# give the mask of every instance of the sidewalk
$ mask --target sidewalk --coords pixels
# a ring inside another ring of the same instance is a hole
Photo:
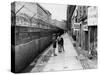
[[[79,60],[77,60],[77,56],[78,56],[76,51],[72,44],[72,43],[68,35],[69,34],[66,34],[63,36],[64,40],[64,46],[65,52],[61,53],[58,53],[57,48],[56,51],[57,56],[50,57],[49,61],[48,62],[43,69],[43,71],[57,71],[66,70],[70,70],[83,69],[83,68]]]
[[[78,54],[78,58],[76,59],[80,60],[81,63],[83,67],[83,69],[96,69],[97,67],[97,59],[93,59],[91,60],[87,57],[89,56],[88,51],[84,50],[79,47],[77,48],[75,47],[76,50]],[[70,38],[72,42],[72,43],[76,43],[75,42],[71,36],[70,37]]]
[[[89,56],[88,52],[84,50],[79,47],[76,49],[76,50],[79,55],[78,59],[80,60],[82,65],[84,69],[96,69],[97,67],[97,59],[91,59],[91,60],[87,57]]]

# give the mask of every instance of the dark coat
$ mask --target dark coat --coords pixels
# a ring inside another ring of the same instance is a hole
[[[63,45],[64,41],[63,38],[60,38],[60,40],[58,40],[58,45],[64,46]]]
[[[52,40],[53,46],[53,48],[56,48],[56,42],[57,44],[56,37],[57,36],[53,37],[53,42]]]

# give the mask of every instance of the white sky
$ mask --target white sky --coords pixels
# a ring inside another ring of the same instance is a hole
[[[66,20],[66,10],[67,12],[66,8],[67,10],[67,5],[59,4],[53,4],[43,3],[39,3],[42,7],[49,11],[52,15],[52,19],[56,19],[60,21],[62,20]]]

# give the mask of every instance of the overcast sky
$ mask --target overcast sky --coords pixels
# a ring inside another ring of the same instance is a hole
[[[50,4],[46,3],[48,4],[44,3],[39,3],[42,7],[49,11],[52,15],[52,19],[56,19],[60,21],[62,20],[66,20],[66,13],[67,5],[63,4],[65,5],[61,4]]]

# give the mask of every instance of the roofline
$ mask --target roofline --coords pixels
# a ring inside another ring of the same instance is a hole
[[[45,10],[39,3],[35,3],[47,14],[48,14],[48,11],[51,16],[51,13],[47,10]]]

